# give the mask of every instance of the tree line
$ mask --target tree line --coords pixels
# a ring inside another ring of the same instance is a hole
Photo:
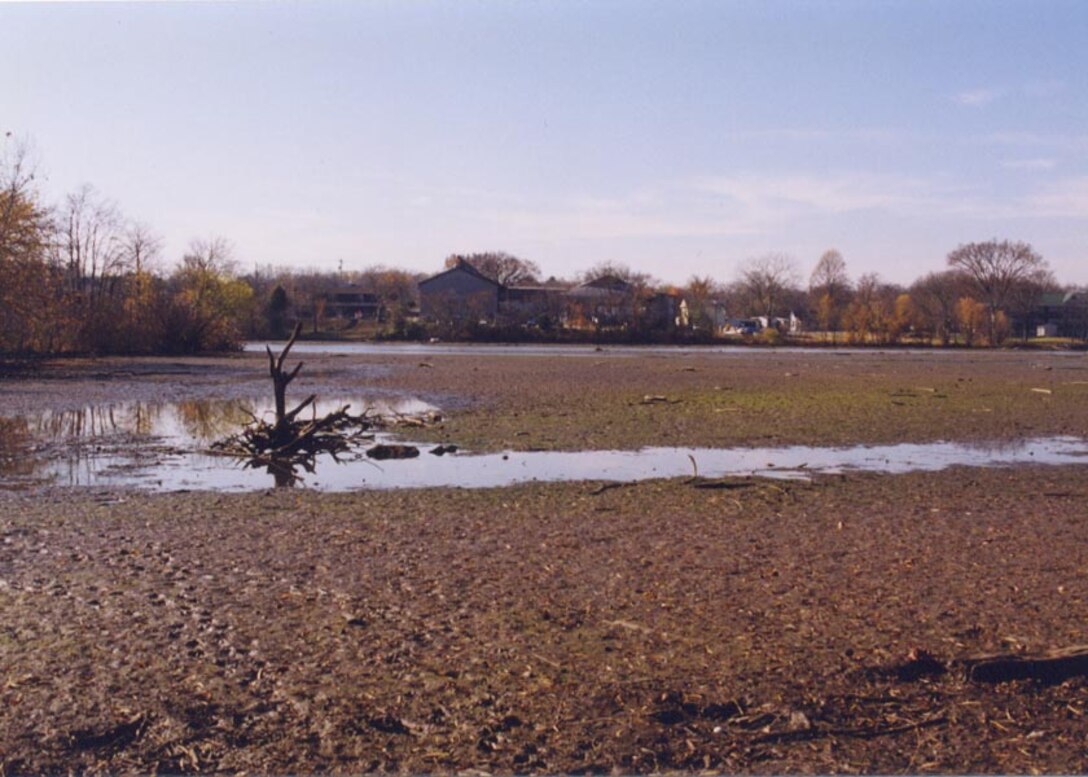
[[[9,354],[108,353],[189,353],[235,347],[244,335],[244,320],[255,301],[252,287],[238,276],[228,240],[218,237],[194,240],[171,272],[162,272],[162,239],[145,224],[126,218],[116,205],[86,185],[54,205],[45,205],[37,191],[24,147],[0,148],[0,352]]]
[[[908,336],[917,341],[947,345],[954,342],[965,345],[999,345],[1012,336],[1027,339],[1041,321],[1039,309],[1045,293],[1063,291],[1044,259],[1027,243],[995,239],[961,245],[948,254],[946,270],[926,274],[907,286],[886,282],[873,272],[851,280],[844,257],[836,249],[827,250],[819,259],[804,286],[795,262],[787,256],[769,255],[753,260],[734,282],[719,291],[733,308],[761,316],[781,308],[804,312],[807,328],[831,339],[840,338],[853,343],[893,344]],[[1088,308],[1083,304],[1070,307],[1063,322],[1068,332],[1082,339],[1088,336]]]
[[[109,353],[191,353],[236,348],[247,338],[282,337],[297,320],[309,321],[313,332],[327,328],[326,291],[350,283],[379,299],[386,336],[427,336],[426,323],[416,321],[419,273],[381,266],[359,271],[328,272],[267,267],[241,273],[228,240],[222,237],[194,239],[172,269],[165,269],[161,238],[148,225],[126,218],[117,205],[86,185],[53,205],[42,201],[24,149],[9,140],[0,152],[0,354]],[[937,343],[999,344],[1011,336],[1028,337],[1042,294],[1062,289],[1041,256],[1025,243],[992,240],[960,246],[948,254],[946,270],[927,274],[908,286],[884,282],[876,273],[851,279],[844,257],[833,248],[821,256],[805,282],[796,260],[784,254],[768,254],[746,261],[731,281],[722,283],[709,276],[693,276],[682,286],[670,286],[617,262],[602,262],[572,279],[543,278],[538,264],[500,251],[449,256],[446,267],[463,260],[503,285],[567,285],[611,274],[626,280],[636,292],[666,291],[683,296],[688,306],[690,332],[712,333],[724,310],[730,318],[773,317],[796,313],[808,329],[832,341],[894,343],[906,338]],[[1073,309],[1067,330],[1088,339],[1088,318],[1083,305]]]
[[[786,254],[770,253],[747,260],[731,281],[720,282],[710,276],[692,276],[684,286],[670,286],[617,262],[602,262],[566,282],[551,277],[546,284],[567,285],[612,274],[628,282],[635,294],[663,290],[681,296],[687,303],[691,330],[709,332],[725,318],[775,320],[797,315],[810,336],[832,342],[894,344],[908,338],[919,344],[1000,345],[1011,337],[1027,339],[1042,322],[1040,306],[1045,294],[1075,290],[1060,285],[1045,261],[1028,243],[994,239],[959,246],[948,254],[946,269],[926,274],[908,285],[887,282],[873,272],[851,279],[844,256],[833,248],[820,255],[806,281],[796,260]],[[462,259],[498,282],[541,283],[538,265],[503,253],[452,255],[446,262],[447,268]],[[1088,340],[1088,292],[1064,311],[1061,323],[1067,335]]]

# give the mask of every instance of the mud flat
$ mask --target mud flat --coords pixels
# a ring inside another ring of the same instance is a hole
[[[661,770],[744,772],[1082,772],[1088,682],[1082,676],[989,683],[968,680],[960,660],[989,653],[1033,654],[1088,642],[1088,467],[950,468],[938,473],[828,475],[806,482],[737,478],[701,483],[682,478],[626,484],[590,482],[328,494],[282,488],[235,494],[48,487],[0,492],[0,761],[4,772],[169,771],[647,772]],[[452,408],[435,437],[484,450],[689,445],[886,443],[937,440],[1009,440],[1038,435],[1085,435],[1088,360],[1075,356],[987,354],[946,361],[901,354],[610,357],[313,357],[314,383],[332,390],[406,391]],[[159,362],[72,363],[33,378],[4,379],[0,395],[8,409],[77,406],[84,391],[97,403],[125,396],[260,394],[260,361],[245,357],[183,362],[192,379],[184,389]]]

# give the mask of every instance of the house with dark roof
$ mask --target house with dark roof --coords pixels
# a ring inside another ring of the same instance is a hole
[[[420,316],[426,320],[443,323],[493,322],[498,315],[501,284],[479,272],[469,263],[462,259],[453,266],[418,283],[420,299]]]
[[[351,321],[368,320],[376,321],[382,319],[382,306],[380,298],[377,294],[371,291],[365,291],[356,284],[349,284],[331,289],[318,295],[318,300],[322,303],[325,317]]]
[[[633,284],[615,275],[604,275],[571,287],[558,282],[506,286],[483,274],[467,261],[460,259],[449,268],[420,282],[419,287],[421,318],[436,324],[458,328],[463,325],[483,323],[507,326],[536,326],[547,328],[558,324],[567,328],[672,330],[689,326],[690,321],[687,303],[679,292],[674,290],[656,292]]]
[[[572,288],[566,293],[567,303],[564,317],[567,325],[572,327],[589,326],[600,328],[628,326],[634,322],[637,290],[633,285],[616,275],[605,275],[587,281]]]
[[[505,286],[500,289],[499,304],[499,318],[504,324],[521,325],[552,326],[559,322],[563,312],[567,287],[558,283],[548,285],[527,285]]]
[[[1070,289],[1070,290],[1042,293],[1032,317],[1035,324],[1035,333],[1037,337],[1057,336],[1072,337],[1080,339],[1088,339],[1088,289]]]

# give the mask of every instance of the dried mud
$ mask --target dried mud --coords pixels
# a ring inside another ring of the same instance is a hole
[[[0,495],[0,771],[514,772],[1083,772],[1088,681],[970,683],[952,661],[995,651],[1036,651],[1082,643],[1088,612],[1088,469],[1077,466],[827,477],[808,483],[730,480],[710,489],[677,479],[606,488],[594,483],[344,494],[280,491],[233,495],[47,489]],[[1023,433],[1086,433],[1082,359],[997,354],[952,361],[873,356],[739,359],[681,358],[458,360],[317,360],[327,386],[366,384],[468,399],[438,434],[492,450],[509,445],[575,447],[642,441],[705,444],[721,440],[839,441],[1007,438]],[[156,376],[93,382],[78,363],[48,378],[0,383],[5,403],[32,407],[85,387],[89,393],[193,391]],[[250,390],[214,372],[260,364],[243,358],[198,363],[200,391]],[[762,433],[746,409],[716,414],[719,393],[771,402]],[[666,394],[680,403],[639,405],[644,394]],[[948,672],[908,659],[932,655]]]
[[[632,357],[604,352],[597,358],[484,357],[432,357],[382,377],[378,383],[408,387],[421,392],[449,392],[473,402],[449,419],[444,437],[475,449],[593,449],[669,445],[728,447],[736,445],[842,445],[953,440],[1001,440],[1061,434],[1088,435],[1088,355],[1019,352],[855,353],[850,354],[753,352],[740,354],[660,354]],[[666,401],[650,402],[646,398],[664,397]]]

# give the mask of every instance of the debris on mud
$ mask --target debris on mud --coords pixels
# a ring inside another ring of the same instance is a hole
[[[291,371],[284,370],[284,363],[301,330],[300,323],[278,356],[274,356],[270,347],[266,347],[275,400],[275,419],[271,422],[254,416],[241,432],[212,444],[212,453],[242,458],[248,468],[265,467],[276,476],[278,485],[290,485],[297,481],[297,469],[314,474],[315,460],[319,454],[326,454],[337,460],[338,455],[352,453],[360,444],[374,441],[376,430],[393,426],[424,428],[441,419],[440,415],[432,413],[422,417],[402,415],[386,418],[366,410],[356,415],[349,413],[350,406],[346,405],[321,417],[317,416],[315,408],[316,395],[311,394],[291,410],[287,410],[286,389],[301,371],[304,362],[298,362]],[[415,446],[380,443],[366,450],[366,457],[378,460],[416,458],[420,451]],[[312,411],[308,419],[300,419],[300,415],[308,408]]]
[[[959,663],[965,668],[968,679],[976,682],[995,683],[1029,679],[1045,684],[1060,683],[1072,678],[1088,676],[1088,646],[1080,645],[1062,649],[1054,650],[1040,656],[1027,656],[1016,654],[996,654],[963,659]]]
[[[377,444],[367,450],[366,454],[368,458],[379,460],[401,459],[414,458],[419,457],[419,449],[413,445],[393,444]]]
[[[316,395],[311,394],[289,412],[286,408],[286,387],[299,375],[304,363],[300,362],[289,372],[284,370],[283,365],[301,330],[299,323],[278,357],[266,346],[275,399],[275,419],[273,423],[255,417],[240,433],[213,444],[213,451],[249,459],[255,465],[308,463],[317,453],[329,453],[334,456],[349,449],[349,442],[358,435],[368,432],[374,424],[365,412],[357,416],[349,415],[347,405],[318,419],[314,412],[309,420],[299,420],[299,415],[316,402]]]
[[[915,647],[911,649],[905,660],[890,667],[880,673],[889,675],[902,682],[913,682],[923,678],[934,677],[939,677],[947,672],[947,666],[933,654],[927,650]]]
[[[653,395],[647,394],[641,400],[638,404],[644,405],[663,404],[678,404],[682,401],[678,399],[673,399],[666,396],[657,394]]]

